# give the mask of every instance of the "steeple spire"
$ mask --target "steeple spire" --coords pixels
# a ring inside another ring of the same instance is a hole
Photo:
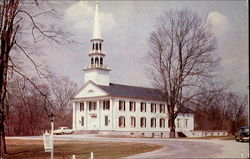
[[[97,0],[96,2],[95,15],[94,22],[93,37],[93,39],[101,39],[100,25],[99,16],[99,5],[98,7],[99,3]]]
[[[95,83],[99,85],[109,85],[109,71],[111,71],[111,69],[109,69],[108,65],[105,65],[104,60],[105,56],[106,56],[104,52],[103,51],[103,44],[104,40],[101,37],[100,29],[99,14],[99,6],[98,8],[99,3],[97,2],[96,1],[95,15],[94,19],[94,23],[93,38],[89,41],[91,41],[91,47],[92,49],[89,54],[90,58],[90,65],[85,68],[84,71],[85,71],[84,78],[85,82],[89,81],[90,80]]]

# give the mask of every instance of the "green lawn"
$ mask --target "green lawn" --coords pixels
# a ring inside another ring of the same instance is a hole
[[[74,153],[77,159],[80,158],[86,158],[90,157],[90,152],[94,152],[94,158],[111,159],[113,159],[128,156],[135,154],[151,151],[161,148],[163,146],[157,145],[140,143],[124,142],[108,142],[86,141],[55,141],[55,159],[67,159],[71,158]],[[35,159],[33,158],[40,159],[50,159],[50,152],[44,152],[43,141],[41,140],[25,140],[7,139],[7,145],[8,155],[4,158],[13,159]]]

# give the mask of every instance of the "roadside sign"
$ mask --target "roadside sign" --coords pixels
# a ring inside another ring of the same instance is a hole
[[[46,131],[44,135],[43,134],[44,144],[45,152],[51,152],[53,148],[52,145],[52,139],[51,134],[50,134]]]

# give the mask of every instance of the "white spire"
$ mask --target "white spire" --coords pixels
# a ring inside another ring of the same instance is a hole
[[[93,38],[94,39],[101,39],[100,25],[99,16],[99,12],[98,3],[100,2],[96,1],[95,16],[94,23]]]

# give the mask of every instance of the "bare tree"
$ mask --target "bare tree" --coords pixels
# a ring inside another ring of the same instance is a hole
[[[202,94],[197,97],[197,106],[195,110],[195,111],[197,115],[196,121],[198,130],[199,129],[210,130],[225,130],[229,132],[233,133],[237,130],[236,129],[247,124],[247,116],[246,109],[248,104],[247,100],[247,96],[243,97],[243,96],[237,93],[229,92],[222,90],[224,91],[213,92],[209,92]]]
[[[48,15],[53,17],[56,16],[53,9],[44,9],[41,4],[50,3],[45,1],[38,3],[38,0],[31,1],[9,0],[2,0],[0,3],[0,37],[1,41],[0,48],[1,46],[0,53],[0,151],[1,157],[7,152],[6,150],[4,125],[6,110],[8,109],[6,103],[6,98],[8,78],[10,78],[12,73],[14,72],[22,76],[31,83],[35,87],[47,102],[49,102],[46,96],[35,84],[24,72],[25,71],[24,67],[20,66],[22,60],[24,59],[18,61],[18,58],[21,54],[29,61],[36,71],[39,76],[44,76],[42,67],[38,65],[31,55],[35,51],[35,46],[40,42],[45,40],[49,40],[60,44],[61,40],[67,41],[61,29],[55,27],[55,25],[48,27],[42,23],[39,23],[41,16]],[[32,11],[36,10],[34,8],[38,9],[38,13]],[[17,52],[19,56],[12,56]]]
[[[239,93],[230,93],[228,94],[229,104],[229,115],[231,118],[231,130],[229,130],[233,133],[235,133],[236,129],[240,127],[241,126],[245,126],[246,123],[247,125],[247,114],[246,110],[248,105],[248,97],[246,94],[243,98]]]
[[[7,102],[8,106],[8,110],[6,114],[6,121],[5,119],[6,127],[6,131],[7,135],[14,135],[18,136],[27,135],[41,135],[41,132],[49,128],[50,127],[49,120],[46,113],[48,113],[44,110],[44,106],[50,109],[50,104],[44,100],[40,92],[29,82],[24,77],[17,76],[9,81],[8,86],[8,97]],[[48,85],[36,79],[37,80],[33,79],[36,81],[36,86],[49,98],[51,98],[51,94],[49,91]]]
[[[56,125],[54,126],[66,126],[71,127],[72,115],[72,110],[70,106],[71,105],[70,100],[75,93],[77,89],[77,84],[71,81],[69,77],[61,76],[57,77],[55,76],[50,80],[49,81],[53,98],[53,103],[56,114],[57,120],[58,118]]]
[[[171,10],[171,11],[165,13],[157,19],[157,23],[156,30],[150,34],[149,45],[150,49],[147,57],[147,61],[149,64],[149,69],[150,75],[153,79],[153,83],[156,88],[160,89],[164,92],[167,105],[169,119],[170,133],[171,138],[175,138],[175,119],[182,108],[196,96],[205,92],[199,92],[200,88],[208,81],[208,78],[213,76],[213,72],[216,68],[219,62],[219,59],[214,52],[216,48],[216,41],[208,23],[207,24],[206,18],[200,17],[194,12],[186,10],[176,11]]]
[[[70,127],[72,123],[72,110],[70,107],[70,99],[74,93],[76,89],[76,84],[67,77],[62,76],[58,77],[54,76],[52,80],[46,81],[38,80],[38,78],[32,78],[31,77],[32,81],[36,81],[35,84],[50,100],[53,105],[53,107],[46,101],[43,98],[43,96],[27,79],[17,75],[15,75],[8,83],[8,91],[7,95],[8,97],[6,102],[8,106],[7,109],[5,122],[6,126],[5,133],[10,136],[37,135],[41,135],[41,133],[50,128],[49,119],[44,108],[51,109],[56,116],[55,127],[60,126],[66,126]]]

